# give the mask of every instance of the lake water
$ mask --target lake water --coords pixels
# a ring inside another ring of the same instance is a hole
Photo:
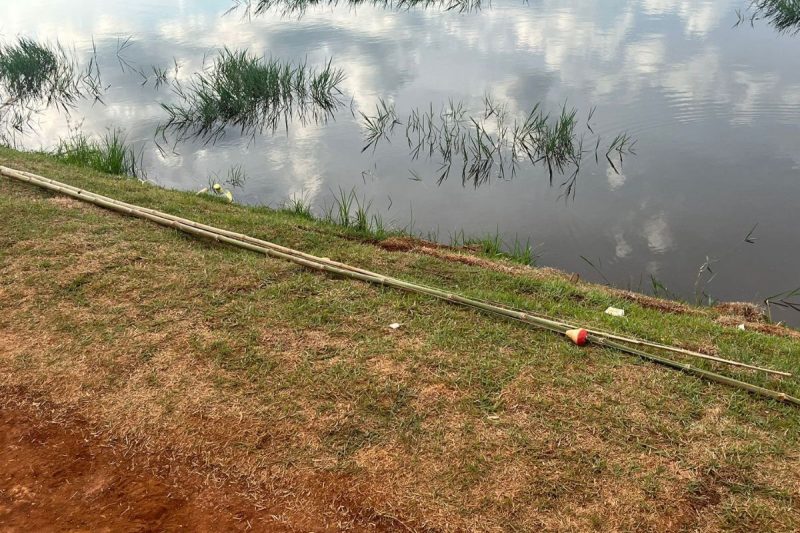
[[[248,18],[240,11],[224,14],[233,5],[227,0],[115,0],[3,1],[0,7],[0,37],[7,42],[21,35],[63,43],[87,59],[95,44],[104,82],[110,85],[103,105],[84,102],[68,116],[53,110],[40,117],[36,135],[22,141],[28,148],[51,147],[79,123],[85,133],[101,134],[111,127],[123,127],[142,152],[149,177],[160,184],[195,190],[239,163],[249,178],[234,194],[240,202],[277,205],[300,193],[319,207],[341,188],[353,189],[392,225],[405,228],[413,217],[413,230],[447,243],[456,232],[479,236],[499,231],[506,242],[529,241],[535,245],[539,264],[561,268],[589,279],[652,293],[654,279],[676,295],[692,300],[701,290],[717,299],[757,301],[800,286],[800,38],[778,32],[764,21],[733,28],[748,0],[587,0],[497,1],[471,13],[431,8],[395,9],[371,5],[311,7],[301,16],[274,11]],[[485,93],[513,112],[523,114],[538,102],[556,113],[565,102],[584,120],[593,106],[591,146],[597,134],[606,142],[622,131],[633,135],[636,151],[615,171],[602,156],[588,155],[577,177],[574,198],[563,199],[558,175],[551,185],[544,167],[522,166],[513,179],[495,179],[479,188],[462,184],[460,177],[436,184],[437,161],[411,160],[405,139],[399,137],[363,153],[364,135],[357,111],[371,112],[380,98],[393,102],[400,117],[415,107],[439,107],[453,98],[479,113]],[[176,100],[168,84],[157,88],[133,71],[178,65],[177,78],[185,83],[224,47],[319,66],[329,59],[348,76],[341,86],[346,104],[325,124],[290,123],[288,130],[249,137],[230,132],[217,144],[189,143],[177,145],[175,154],[161,154],[154,145],[155,127],[166,118],[160,104]],[[799,324],[799,314],[776,309],[775,317]],[[698,269],[711,258],[714,279],[706,272],[698,285]]]

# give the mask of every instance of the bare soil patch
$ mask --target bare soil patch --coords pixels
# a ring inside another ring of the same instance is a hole
[[[190,475],[160,474],[145,466],[140,456],[127,454],[123,446],[111,446],[76,423],[50,420],[32,408],[9,405],[0,408],[0,462],[3,466],[0,476],[0,531],[134,531],[173,530],[206,531],[283,530],[264,510],[258,511],[253,503],[222,488],[211,487]]]

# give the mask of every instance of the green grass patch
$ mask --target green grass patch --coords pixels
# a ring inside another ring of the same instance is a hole
[[[61,139],[53,153],[55,158],[67,164],[90,168],[100,172],[120,176],[138,177],[143,175],[143,171],[133,147],[128,143],[126,135],[118,129],[114,129],[106,134],[102,139],[98,140],[87,137],[80,131],[75,132],[72,136],[66,139]]]

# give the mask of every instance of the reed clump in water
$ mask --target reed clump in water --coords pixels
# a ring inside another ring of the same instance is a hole
[[[22,133],[30,122],[36,110],[54,105],[66,111],[73,106],[79,92],[76,73],[77,68],[74,62],[60,45],[52,46],[41,44],[26,38],[19,38],[16,42],[0,46],[0,121],[6,129]]]
[[[174,104],[161,104],[168,116],[167,121],[158,128],[165,139],[167,133],[175,133],[177,142],[195,139],[214,142],[223,136],[227,128],[236,126],[243,134],[252,136],[265,131],[275,131],[283,124],[287,130],[289,120],[295,117],[304,122],[308,120],[324,123],[341,103],[339,86],[346,76],[329,62],[317,71],[303,63],[296,65],[278,60],[254,56],[245,51],[223,49],[210,68],[195,75],[190,84],[184,87],[177,79],[172,85],[179,101]]]
[[[523,116],[513,116],[506,107],[486,95],[482,114],[470,114],[464,102],[452,100],[436,111],[432,104],[426,109],[414,108],[402,121],[397,115],[394,105],[383,100],[379,101],[373,115],[361,113],[365,142],[363,150],[374,149],[383,141],[389,141],[399,126],[405,126],[405,136],[412,160],[423,159],[438,161],[437,182],[442,184],[454,171],[461,175],[462,183],[470,183],[477,187],[495,178],[500,179],[514,178],[520,163],[546,166],[551,185],[556,174],[565,176],[562,186],[566,195],[574,194],[576,178],[584,155],[584,133],[578,133],[579,123],[576,110],[563,106],[559,114],[554,116],[544,111],[541,105],[537,104]],[[632,152],[634,142],[627,134],[621,134],[614,139],[605,154],[610,163],[612,152],[621,156]],[[595,150],[596,157],[601,146],[598,137]]]
[[[99,69],[94,54],[85,70],[80,67],[74,57],[59,44],[42,43],[21,36],[14,43],[0,44],[0,140],[8,141],[10,135],[25,133],[30,126],[35,115],[52,106],[68,114],[80,98],[92,97],[100,102],[103,89]]]
[[[483,0],[234,0],[233,6],[228,12],[241,11],[246,16],[262,15],[272,11],[280,12],[284,16],[302,16],[309,8],[320,7],[332,7],[341,4],[352,7],[369,6],[395,10],[426,9],[438,9],[444,11],[456,11],[462,13],[481,11]]]
[[[766,20],[775,28],[780,32],[784,32],[794,34],[800,33],[800,1],[796,0],[752,0],[749,7],[750,12],[749,16],[741,11],[737,11],[739,19],[737,25],[741,24],[748,20],[752,24],[760,20]]]

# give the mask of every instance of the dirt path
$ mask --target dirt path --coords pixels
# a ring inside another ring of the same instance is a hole
[[[270,519],[266,511],[260,512],[247,500],[207,486],[191,476],[162,476],[136,464],[135,458],[125,456],[118,450],[103,444],[83,429],[50,422],[42,419],[40,414],[18,407],[1,407],[0,412],[0,532],[26,531],[132,531],[173,530],[200,531],[261,530],[273,531],[283,529]]]

